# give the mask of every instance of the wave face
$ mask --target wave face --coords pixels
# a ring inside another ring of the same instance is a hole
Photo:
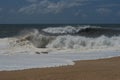
[[[30,29],[30,30],[24,30],[20,32],[19,36],[16,37],[17,38],[17,41],[11,41],[12,43],[11,44],[14,44],[14,47],[16,45],[17,47],[18,45],[23,45],[23,46],[27,44],[27,45],[30,45],[33,44],[33,45],[38,48],[45,48],[48,43],[55,37],[44,35],[40,33],[38,29]],[[25,44],[23,45],[23,44]],[[28,41],[29,41],[29,42]],[[17,43],[16,42],[17,42]]]

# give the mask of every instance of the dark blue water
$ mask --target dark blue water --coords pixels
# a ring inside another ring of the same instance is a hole
[[[76,27],[81,26],[85,25],[84,26],[87,24],[0,24],[0,38],[8,37],[12,37],[18,35],[19,35],[19,33],[23,30],[37,29],[40,30],[47,27],[64,27],[69,25],[70,26]],[[92,37],[97,36],[104,35],[108,36],[119,35],[120,33],[119,29],[120,31],[120,24],[88,24],[86,25],[92,26],[101,27],[101,29],[96,28],[92,29],[91,28],[80,31],[78,34],[84,36],[94,36]]]

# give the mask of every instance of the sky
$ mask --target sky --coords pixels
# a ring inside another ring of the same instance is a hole
[[[105,24],[103,23],[110,24],[119,24],[120,22],[120,0],[0,0],[0,24],[58,24],[71,24],[69,23],[76,24],[85,24],[83,23],[92,24],[98,24],[96,23]]]

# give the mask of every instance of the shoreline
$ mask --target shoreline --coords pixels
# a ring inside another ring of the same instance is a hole
[[[76,64],[71,66],[71,65],[59,67],[43,68],[26,69],[24,70],[7,71],[0,71],[0,80],[120,80],[120,57],[112,57],[114,58],[101,59],[93,60],[89,60],[75,61]]]

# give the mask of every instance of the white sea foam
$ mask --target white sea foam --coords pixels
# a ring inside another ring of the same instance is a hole
[[[59,52],[55,51],[57,52],[52,52],[49,54],[43,54],[39,55],[35,54],[33,55],[27,54],[26,56],[26,51],[24,54],[20,55],[0,55],[0,71],[7,70],[19,70],[33,68],[40,68],[51,67],[55,67],[69,65],[74,65],[74,62],[72,61],[81,60],[89,60],[100,59],[113,57],[118,56],[120,56],[120,51],[113,51],[109,50],[111,51],[97,51],[89,52],[85,52],[69,51],[71,52],[67,51],[69,52],[63,51]],[[29,51],[28,52],[29,54]]]
[[[5,39],[0,39],[0,49],[4,49],[4,48],[8,47],[9,43],[8,42],[8,38],[3,38]]]

